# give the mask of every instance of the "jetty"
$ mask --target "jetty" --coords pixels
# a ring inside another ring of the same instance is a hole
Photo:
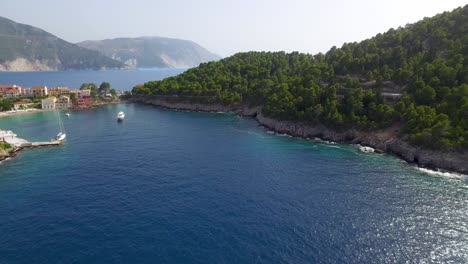
[[[18,138],[16,134],[11,131],[6,131],[0,130],[0,141],[3,141],[13,146],[18,149],[25,148],[29,148],[47,146],[56,146],[60,145],[63,141],[55,140],[39,142],[30,142],[24,139],[20,138]]]

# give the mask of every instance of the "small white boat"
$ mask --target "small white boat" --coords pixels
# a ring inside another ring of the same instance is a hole
[[[65,140],[66,136],[66,134],[61,132],[59,133],[58,133],[54,140],[57,141],[61,141]]]
[[[120,111],[117,115],[117,120],[119,121],[123,121],[125,117],[125,116],[124,112]]]
[[[71,114],[67,112],[67,113],[64,114],[69,117],[70,117]]]

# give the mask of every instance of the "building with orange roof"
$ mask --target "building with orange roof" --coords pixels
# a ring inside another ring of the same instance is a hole
[[[18,101],[13,104],[14,108],[14,110],[20,110],[29,108],[29,107],[31,104],[31,102],[22,101]]]
[[[48,92],[51,95],[59,96],[63,95],[67,95],[70,94],[70,91],[68,87],[53,87],[49,89]]]
[[[33,86],[32,88],[32,92],[33,96],[39,97],[43,97],[48,95],[48,91],[47,86]]]

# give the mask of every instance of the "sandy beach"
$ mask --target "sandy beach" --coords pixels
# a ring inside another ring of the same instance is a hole
[[[9,117],[17,115],[29,114],[39,112],[51,111],[50,110],[36,109],[26,109],[28,110],[24,110],[10,111],[0,112],[0,118],[7,117]]]

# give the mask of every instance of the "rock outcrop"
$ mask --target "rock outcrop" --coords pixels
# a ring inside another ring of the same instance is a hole
[[[1,161],[10,157],[14,156],[16,151],[15,150],[14,148],[5,149],[1,148],[0,149],[0,161]]]

